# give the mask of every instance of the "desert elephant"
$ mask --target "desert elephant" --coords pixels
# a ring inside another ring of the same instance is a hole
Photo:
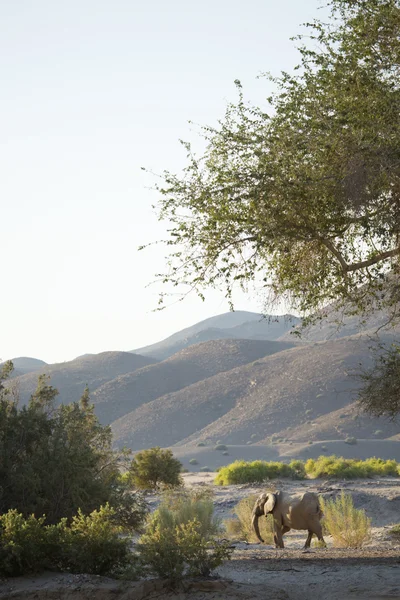
[[[259,532],[258,520],[260,516],[272,513],[274,521],[274,537],[275,547],[284,548],[283,535],[291,529],[302,530],[308,530],[308,536],[305,543],[305,548],[309,548],[313,534],[317,534],[318,540],[325,542],[322,535],[322,529],[320,521],[323,515],[317,494],[310,492],[306,492],[299,498],[290,498],[285,492],[279,491],[278,492],[262,493],[258,498],[254,506],[252,514],[252,525],[256,534],[258,539],[263,542]]]

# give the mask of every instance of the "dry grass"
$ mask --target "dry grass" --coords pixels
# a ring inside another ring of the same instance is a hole
[[[371,539],[371,521],[366,515],[365,511],[354,507],[352,496],[343,492],[333,500],[325,500],[321,497],[321,504],[324,515],[324,525],[333,538],[335,547],[348,548],[360,548]]]
[[[259,542],[255,534],[251,524],[252,520],[252,511],[258,495],[252,495],[243,499],[234,507],[233,512],[237,518],[224,521],[226,531],[229,537],[242,539],[248,542]],[[267,544],[273,544],[273,519],[271,515],[267,518],[263,517],[259,517],[259,526],[261,536]]]

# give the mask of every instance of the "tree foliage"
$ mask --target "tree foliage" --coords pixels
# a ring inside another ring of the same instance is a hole
[[[306,316],[334,300],[359,313],[382,306],[396,311],[399,299],[400,159],[400,6],[398,0],[331,0],[329,24],[316,21],[308,24],[309,42],[307,46],[300,42],[300,62],[293,74],[283,73],[273,80],[276,91],[269,99],[269,108],[265,110],[245,102],[241,85],[237,80],[238,102],[228,105],[225,116],[216,127],[203,127],[201,132],[208,143],[204,155],[198,158],[187,143],[187,166],[181,176],[165,172],[160,187],[159,217],[171,223],[167,243],[172,249],[167,273],[162,274],[163,281],[178,286],[182,284],[202,295],[205,287],[221,285],[230,299],[234,283],[245,285],[257,278],[263,281],[267,299],[285,298]]]
[[[120,455],[113,451],[111,429],[100,424],[90,403],[88,390],[84,391],[81,401],[55,408],[54,401],[58,391],[50,385],[45,375],[39,377],[38,386],[27,406],[20,407],[2,383],[12,370],[12,365],[6,365],[0,378],[0,514],[14,508],[24,515],[34,514],[38,516],[45,514],[48,523],[54,523],[65,517],[71,519],[80,508],[83,514],[88,514],[109,502],[115,510],[115,519],[120,518],[124,525],[133,528],[139,527],[146,514],[145,504],[139,495],[131,496],[119,476],[119,465]]]
[[[388,348],[381,348],[382,352],[372,368],[363,372],[361,376],[363,384],[359,392],[359,404],[370,414],[377,417],[386,416],[393,420],[400,412],[400,345],[394,344]]]
[[[182,485],[181,471],[182,465],[173,455],[172,451],[168,449],[164,450],[159,447],[155,447],[137,453],[132,462],[129,469],[129,478],[138,489],[154,489],[162,485],[173,487]]]

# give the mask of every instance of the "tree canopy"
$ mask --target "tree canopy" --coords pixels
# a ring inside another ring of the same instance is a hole
[[[201,132],[207,142],[205,153],[198,157],[187,142],[187,166],[181,175],[164,172],[160,186],[159,217],[170,222],[169,236],[166,242],[171,250],[167,271],[161,275],[164,282],[203,294],[206,287],[221,286],[229,299],[236,283],[243,286],[257,278],[263,282],[266,297],[271,300],[284,298],[304,315],[311,315],[333,300],[351,312],[361,312],[384,307],[396,318],[399,303],[400,209],[400,0],[331,0],[329,23],[315,21],[306,25],[309,35],[306,42],[299,36],[300,62],[292,74],[284,73],[273,79],[276,91],[268,100],[268,108],[255,107],[245,101],[241,83],[237,81],[238,101],[228,105],[225,116],[216,127],[202,127]]]

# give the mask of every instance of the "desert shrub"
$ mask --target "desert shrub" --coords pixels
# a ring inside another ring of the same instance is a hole
[[[164,450],[159,447],[155,447],[137,453],[131,463],[129,470],[131,480],[136,487],[140,489],[154,489],[163,486],[178,486],[182,485],[182,479],[180,475],[182,466],[179,460],[174,457],[172,451],[168,449]]]
[[[129,538],[120,537],[124,529],[114,524],[115,511],[107,505],[85,516],[81,511],[73,517],[69,526],[65,517],[57,524],[44,526],[45,516],[37,519],[32,515],[26,518],[15,510],[11,510],[0,517],[0,574],[6,576],[15,576],[42,571],[46,569],[83,573],[104,574],[116,574],[128,567],[132,561]]]
[[[238,460],[231,464],[221,468],[215,479],[215,483],[219,485],[224,485],[250,483],[261,483],[266,480],[281,477],[285,477],[297,479],[304,479],[304,468],[301,468],[301,461],[293,461],[289,464],[278,462],[255,461],[251,462],[242,461]]]
[[[389,534],[397,538],[400,538],[400,523],[399,523],[395,525],[389,530]]]
[[[189,464],[191,465],[195,465],[199,464],[197,460],[198,459],[193,458],[189,460]]]
[[[39,376],[38,386],[27,405],[19,407],[1,385],[4,374],[2,369],[0,375],[0,478],[2,490],[0,497],[0,514],[14,508],[25,516],[32,514],[41,515],[46,514],[47,523],[56,523],[63,517],[71,518],[79,508],[86,514],[105,503],[110,502],[114,484],[118,481],[120,454],[113,451],[111,429],[100,424],[89,401],[89,392],[87,388],[79,401],[66,405],[54,406],[58,391],[49,384],[46,375]]]
[[[376,476],[398,476],[398,465],[395,460],[385,460],[378,458],[370,458],[365,460],[349,459],[340,458],[333,455],[331,456],[321,456],[317,459],[308,459],[305,465],[305,470],[308,475],[313,478],[317,478],[321,477],[328,478],[342,478],[346,479],[365,478]]]
[[[198,444],[197,442],[197,447],[205,447],[206,445],[206,443],[204,442],[199,442]]]
[[[226,520],[224,523],[227,533],[231,537],[238,537],[248,542],[253,542],[258,543],[259,541],[251,525],[252,519],[252,511],[258,496],[255,494],[242,499],[234,508],[232,512],[236,515],[237,519]],[[266,517],[260,517],[259,522],[260,533],[265,542],[269,544],[273,544],[273,537],[274,533],[273,520],[272,516]]]
[[[226,451],[228,449],[226,445],[224,444],[217,444],[214,448],[214,450],[221,451]]]
[[[356,445],[357,443],[357,439],[354,437],[348,437],[345,439],[345,443],[351,445]]]
[[[200,468],[200,471],[203,472],[211,472],[213,471],[210,467],[206,466],[204,466]]]
[[[338,547],[359,548],[370,540],[371,534],[371,521],[366,515],[364,510],[355,508],[353,502],[352,496],[343,492],[333,500],[326,500],[321,497],[321,505],[324,515],[324,519],[325,525],[328,531],[333,538],[334,544]]]
[[[384,432],[381,430],[377,430],[374,432],[374,436],[379,436],[379,437],[383,435]]]
[[[14,509],[0,516],[0,574],[4,576],[17,576],[32,572],[38,572],[44,569],[47,565],[46,541],[44,524],[45,518],[36,519],[33,515],[26,518],[20,513]]]
[[[150,518],[146,533],[139,539],[138,550],[142,562],[153,574],[176,581],[187,575],[195,576],[208,574],[225,560],[229,558],[232,550],[226,541],[219,541],[217,537],[220,532],[220,525],[213,513],[213,504],[210,492],[208,490],[197,492],[185,492],[165,495],[159,507]]]
[[[221,453],[225,456],[228,456],[229,454],[229,452],[228,451],[224,451]]]

